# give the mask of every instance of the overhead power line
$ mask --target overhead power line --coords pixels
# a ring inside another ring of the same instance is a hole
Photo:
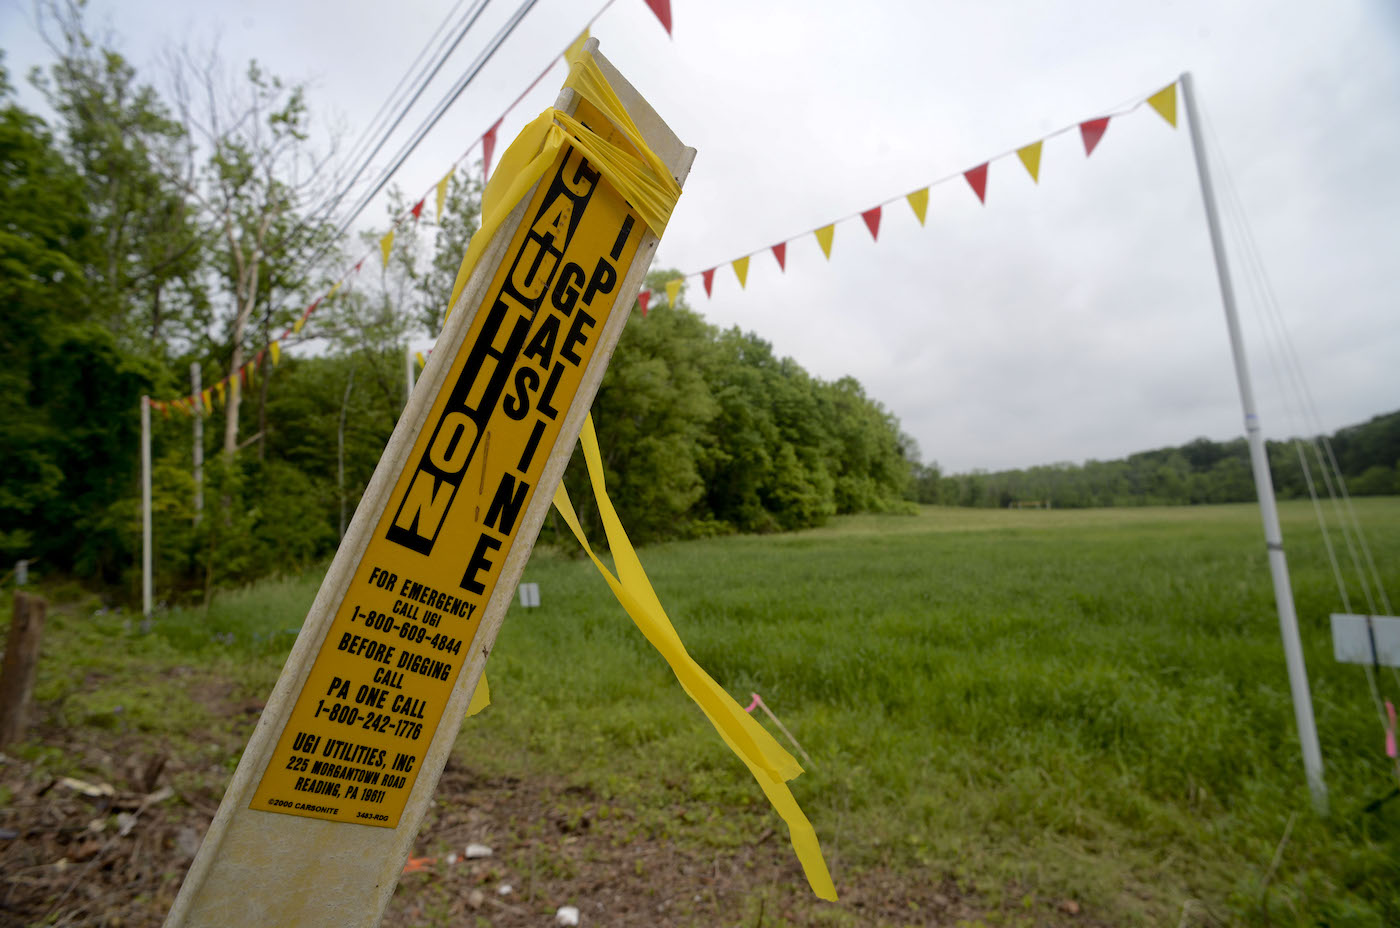
[[[448,41],[444,35],[466,0],[456,0],[455,4],[438,25],[368,123],[345,157],[346,164],[359,160],[375,134],[381,131],[382,123],[390,113],[401,105],[401,91],[405,91],[411,80],[415,83],[420,82],[429,65],[418,71],[435,42],[443,38],[430,60],[435,61],[439,59]],[[458,21],[450,27],[455,30],[460,28],[462,20]],[[412,77],[417,70],[418,77]]]
[[[363,195],[337,228],[329,243],[307,263],[312,264],[325,254],[391,179],[393,175],[486,65],[538,0],[524,0],[487,45],[414,132],[412,136],[399,150],[391,164],[381,172],[373,188]]]
[[[391,124],[382,132],[378,141],[364,157],[355,172],[329,204],[317,212],[316,221],[329,216],[347,195],[419,99],[445,63],[480,17],[490,0],[479,0],[465,15],[463,23],[444,52],[438,55],[425,75],[419,81],[411,97],[398,109],[398,113]],[[383,186],[381,181],[375,192]],[[535,0],[530,0],[531,7]]]

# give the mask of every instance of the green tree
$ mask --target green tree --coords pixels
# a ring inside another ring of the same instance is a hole
[[[95,254],[83,269],[90,282],[91,313],[102,317],[119,337],[153,355],[162,353],[171,339],[190,344],[207,322],[207,306],[200,278],[206,244],[184,195],[179,172],[186,161],[186,134],[150,85],[139,83],[135,71],[120,53],[93,38],[83,18],[83,4],[45,0],[38,5],[39,30],[57,59],[47,73],[37,69],[32,77],[62,121],[65,152],[81,178]]]
[[[85,207],[83,179],[63,158],[43,121],[13,104],[7,74],[0,68],[0,237],[0,371],[0,517],[0,546],[7,557],[41,555],[61,568],[80,560],[104,572],[111,567],[101,533],[93,531],[97,520],[130,481],[135,460],[138,399],[155,377],[149,364],[121,350],[110,330],[92,320],[90,289],[83,270],[98,253]]]
[[[194,136],[189,156],[202,159],[191,172],[186,192],[199,206],[215,246],[216,318],[226,353],[228,370],[236,373],[268,334],[250,325],[260,304],[271,307],[271,285],[296,293],[319,281],[308,261],[309,253],[327,235],[323,225],[310,214],[329,180],[328,167],[335,152],[319,153],[310,142],[310,118],[303,85],[286,83],[253,61],[237,79],[226,74],[217,53],[183,50],[172,57],[171,70],[176,112]],[[224,455],[232,458],[239,446],[241,384],[234,378],[227,393],[222,448]]]

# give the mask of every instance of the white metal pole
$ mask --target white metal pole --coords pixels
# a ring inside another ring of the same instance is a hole
[[[1258,495],[1282,638],[1306,775],[1315,807],[1321,815],[1327,814],[1328,798],[1309,687],[1270,470],[1251,383],[1211,178],[1203,142],[1191,73],[1181,75],[1181,84],[1229,334],[1244,414],[1253,473]]]
[[[202,385],[200,365],[196,362],[191,362],[190,371],[195,410],[193,420],[193,450],[192,454],[193,466],[194,498],[193,502],[194,512],[193,520],[197,525],[202,518],[203,498],[202,468],[203,462],[203,420],[204,410],[202,400]]]
[[[405,408],[407,405],[409,396],[411,396],[414,386],[414,353],[412,347],[411,341],[405,343],[405,362],[406,384],[407,388],[405,398]]]
[[[143,616],[149,618],[152,611],[152,522],[151,499],[151,429],[149,396],[142,395],[141,400],[141,478],[142,500],[142,578]]]

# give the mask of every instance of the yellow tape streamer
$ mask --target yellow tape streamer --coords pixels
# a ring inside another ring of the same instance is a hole
[[[466,717],[474,716],[491,704],[491,700],[489,686],[484,671],[470,701],[466,713]]]
[[[587,417],[580,436],[590,479],[618,574],[614,576],[597,557],[586,540],[562,481],[555,493],[554,504],[627,613],[654,648],[665,658],[687,694],[701,709],[729,748],[745,763],[789,829],[791,842],[814,894],[831,902],[838,899],[814,830],[785,783],[803,772],[799,764],[690,656],[663,609],[606,492],[600,453],[591,416]]]
[[[455,280],[447,312],[451,312],[478,260],[509,213],[554,162],[557,151],[566,144],[576,147],[609,184],[619,191],[658,238],[663,233],[681,190],[662,160],[649,147],[591,54],[581,53],[571,61],[571,72],[564,85],[596,108],[626,140],[628,147],[616,145],[569,115],[551,107],[524,128],[507,149],[482,193],[482,226],[472,238]]]

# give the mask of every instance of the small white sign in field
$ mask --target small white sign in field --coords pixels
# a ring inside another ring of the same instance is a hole
[[[527,608],[540,607],[540,596],[538,583],[519,583],[519,597],[521,606]]]
[[[1367,664],[1377,663],[1386,666],[1400,666],[1400,618],[1387,616],[1373,616],[1346,614],[1331,614],[1331,621],[1335,659],[1340,662]]]

